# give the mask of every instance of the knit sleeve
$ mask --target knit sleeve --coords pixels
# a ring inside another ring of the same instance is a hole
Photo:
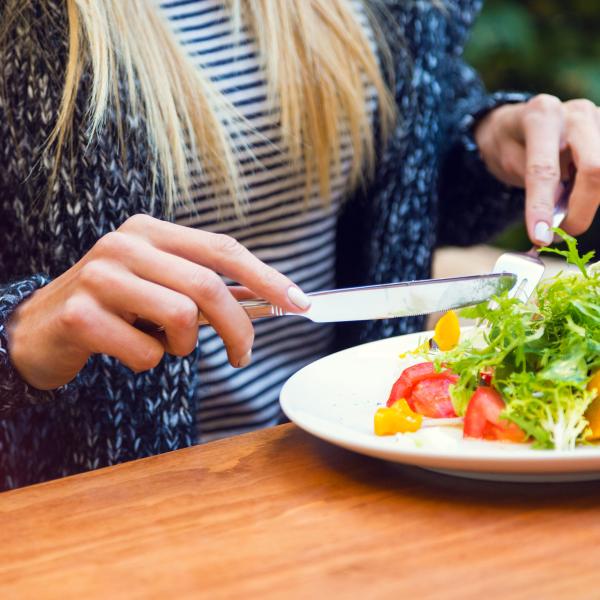
[[[56,397],[68,394],[73,386],[66,386],[50,391],[40,391],[28,385],[21,377],[12,364],[10,358],[6,325],[11,315],[18,305],[41,287],[47,284],[49,280],[46,276],[38,274],[9,284],[0,285],[0,418],[5,417],[25,405],[36,404],[52,400]]]
[[[462,49],[472,22],[477,12],[473,7],[476,3],[458,0],[448,3],[451,42],[440,66],[440,79],[444,95],[444,112],[441,150],[440,205],[438,228],[438,244],[466,245],[485,241],[521,216],[523,208],[523,190],[505,185],[489,172],[480,156],[473,137],[473,129],[478,120],[491,110],[503,104],[526,101],[529,95],[511,92],[488,94],[475,70],[466,64],[462,56]],[[470,10],[465,9],[465,5],[470,5]]]

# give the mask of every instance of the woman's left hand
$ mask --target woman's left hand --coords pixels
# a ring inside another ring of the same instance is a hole
[[[589,100],[575,100],[564,102],[553,96],[543,94],[534,97],[525,103],[503,105],[487,114],[476,126],[475,136],[481,155],[491,173],[507,184],[524,187],[526,191],[526,221],[529,238],[538,245],[546,245],[552,241],[553,235],[549,228],[552,222],[553,206],[561,190],[561,182],[568,179],[573,165],[576,170],[575,184],[569,200],[568,214],[561,227],[573,235],[581,234],[590,227],[600,203],[600,109]]]

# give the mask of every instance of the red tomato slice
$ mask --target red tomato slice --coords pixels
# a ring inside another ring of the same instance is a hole
[[[449,377],[442,377],[440,378],[430,378],[422,380],[413,387],[410,400],[406,400],[414,411],[425,416],[433,418],[451,418],[456,416],[451,399],[449,388],[455,381]]]
[[[408,403],[412,410],[429,417],[456,417],[452,404],[449,392],[449,386],[459,378],[448,370],[436,372],[432,362],[425,362],[406,368],[393,386],[387,402],[388,407],[398,400],[404,398]]]
[[[397,380],[392,387],[387,403],[387,407],[391,407],[396,401],[405,398],[408,402],[408,397],[412,388],[411,384],[404,377],[403,379],[403,373]]]
[[[469,437],[481,439],[517,442],[523,442],[527,439],[522,429],[515,424],[499,416],[505,408],[505,404],[500,395],[496,390],[490,387],[479,387],[473,394],[468,405],[465,416],[463,433],[464,437]]]
[[[449,377],[456,381],[457,377],[449,371],[436,372],[432,362],[425,362],[406,368],[403,372],[393,386],[386,405],[389,407],[396,401],[403,398],[408,400],[414,385],[425,379],[433,379]]]

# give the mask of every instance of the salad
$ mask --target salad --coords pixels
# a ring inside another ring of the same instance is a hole
[[[451,311],[438,322],[432,342],[428,341],[411,353],[425,361],[404,370],[392,388],[386,407],[378,410],[375,416],[375,434],[382,435],[414,431],[428,424],[462,426],[464,437],[530,443],[536,448],[568,450],[578,445],[600,441],[600,268],[588,265],[594,253],[581,256],[574,238],[556,228],[566,244],[566,250],[547,248],[541,250],[561,255],[578,270],[562,273],[538,286],[535,299],[524,303],[505,294],[495,298],[495,307],[483,304],[463,310],[460,315],[478,320],[477,337],[461,340],[457,316]]]

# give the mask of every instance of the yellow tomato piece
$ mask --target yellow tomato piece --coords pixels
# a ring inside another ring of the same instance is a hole
[[[460,323],[457,315],[452,309],[443,315],[438,321],[435,327],[433,338],[440,350],[445,351],[450,350],[458,344],[460,336]]]
[[[408,403],[405,398],[400,398],[394,402],[390,407],[394,409],[405,413],[411,415],[416,415],[419,413],[414,412],[410,407]]]
[[[379,408],[374,415],[374,433],[379,436],[391,435],[395,433],[393,429],[393,410],[390,408]]]
[[[399,433],[413,432],[418,430],[422,423],[422,415],[418,414],[411,410],[406,400],[402,399],[397,401],[390,407],[383,407],[378,409],[374,416],[374,433],[379,436],[392,435]]]
[[[588,384],[587,389],[596,392],[596,396],[586,411],[585,416],[589,425],[589,431],[586,437],[589,440],[596,440],[600,439],[600,369],[594,375]]]

